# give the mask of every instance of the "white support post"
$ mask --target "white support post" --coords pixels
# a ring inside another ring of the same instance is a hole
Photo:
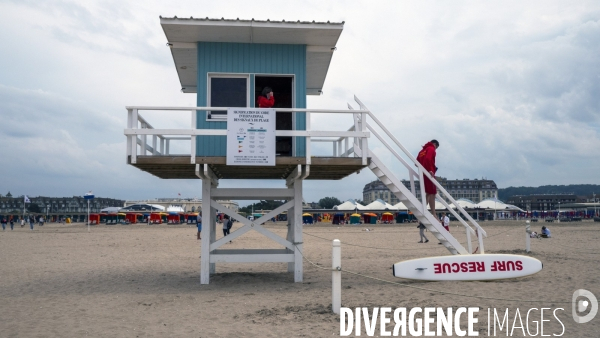
[[[166,139],[166,146],[165,155],[169,155],[170,153],[170,139]]]
[[[158,155],[158,151],[157,148],[158,142],[157,144],[158,139],[157,135],[153,135],[152,138],[152,155]]]
[[[332,245],[332,308],[334,313],[340,314],[341,302],[341,244],[338,239],[334,239]]]
[[[362,140],[361,144],[362,158],[362,165],[367,165],[367,160],[368,144],[368,140],[365,136],[360,139]],[[366,120],[366,113],[361,113],[361,117],[360,130],[361,132],[365,132],[367,131]],[[362,106],[361,109],[363,109]]]
[[[214,230],[212,224],[214,221],[215,216],[211,214],[211,180],[208,178],[202,178],[202,219],[203,223],[202,234],[201,258],[200,271],[200,284],[209,284],[210,276],[210,246],[212,242],[210,238],[214,238]]]
[[[471,235],[470,230],[469,228],[465,228],[466,232],[467,242],[467,249],[469,253],[472,253],[473,251],[472,252]]]
[[[530,227],[530,222],[528,219],[526,222],[526,233],[525,231],[526,239],[526,252],[531,252],[530,245],[530,236],[531,232]]]
[[[480,254],[485,254],[484,244],[483,243],[483,238],[482,231],[479,229],[478,228],[476,232],[478,236],[478,242],[479,246]]]
[[[132,135],[130,136],[131,140],[131,163],[133,164],[137,163],[137,135]],[[131,118],[132,125],[131,126],[132,129],[137,129],[138,127],[138,110],[136,109],[132,109]]]
[[[147,136],[146,134],[142,134],[141,138],[142,142],[142,146],[141,153],[139,153],[143,156],[147,155]],[[147,125],[146,123],[142,123],[141,126],[142,128],[140,129],[147,129]]]
[[[289,209],[288,208],[287,227],[287,231],[286,240],[292,243],[294,243],[295,242],[294,237],[294,218],[292,217],[294,214],[294,209],[293,207]],[[288,262],[288,272],[292,273],[293,272],[295,271],[295,266],[294,262]],[[294,246],[294,251],[296,250],[296,246]]]
[[[165,155],[166,155],[165,152],[165,139],[166,138],[162,137],[160,139],[160,154]]]
[[[349,139],[350,138],[346,137],[344,139],[344,157],[348,157],[349,156],[348,152],[349,148]]]
[[[217,229],[216,224],[217,224],[216,219],[216,212],[217,210],[211,205],[209,213],[210,213],[209,220],[210,218],[210,226],[211,230],[210,235],[210,242],[211,244],[215,242],[216,240],[216,233]],[[214,274],[216,270],[215,263],[209,263],[209,270],[210,274]],[[210,250],[210,245],[209,247],[209,252]]]
[[[309,136],[305,137],[305,142],[306,148],[305,146],[306,155],[305,153],[306,159],[306,164],[309,165],[311,164],[311,138],[312,137]],[[310,112],[306,112],[305,114],[306,122],[306,130],[309,131],[311,130],[311,117]]]
[[[332,142],[333,148],[333,157],[337,157],[337,149],[336,142],[334,141]]]
[[[192,134],[191,139],[191,164],[195,164],[196,162],[196,136]],[[197,114],[195,110],[191,111],[191,129],[197,129]]]
[[[302,179],[299,178],[294,180],[294,211],[293,215],[294,219],[293,230],[293,242],[295,247],[294,254],[294,282],[303,282],[303,258],[301,252],[303,252],[302,215],[302,187],[303,183]]]
[[[342,145],[341,139],[336,142],[338,146],[338,156],[342,157],[343,156]]]
[[[133,137],[131,136],[127,136],[127,140],[126,157],[126,161],[127,161],[132,152],[132,147]],[[128,129],[132,129],[133,124],[132,119],[132,109],[127,109],[127,127]]]

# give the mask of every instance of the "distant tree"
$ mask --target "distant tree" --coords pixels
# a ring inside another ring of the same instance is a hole
[[[249,214],[252,212],[252,208],[256,213],[256,211],[265,210],[273,210],[285,203],[287,201],[271,200],[261,200],[260,202],[256,203],[243,207],[239,208],[239,211],[242,212]]]
[[[548,185],[537,187],[511,187],[498,189],[498,195],[499,199],[505,201],[509,198],[516,195],[521,195],[552,194],[574,194],[578,196],[583,196],[590,195],[595,192],[600,191],[600,185],[586,184],[579,185]]]
[[[335,197],[326,197],[319,200],[319,205],[324,209],[332,209],[333,207],[342,203],[340,200]]]
[[[42,212],[38,204],[32,203],[31,202],[27,208],[28,211],[32,213],[40,213]]]

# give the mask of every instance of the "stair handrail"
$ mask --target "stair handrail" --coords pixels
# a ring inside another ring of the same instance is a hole
[[[414,157],[392,134],[362,102],[355,95],[354,97],[355,101],[359,104],[360,110],[364,110],[368,111],[368,114],[387,135],[405,154],[420,170],[423,175],[430,179],[435,185],[452,203],[461,213],[465,217],[474,225],[483,236],[487,237],[487,233],[485,231],[454,199],[439,183],[436,179],[432,177],[429,173]],[[387,143],[383,141],[381,137],[367,124],[368,129],[390,150],[396,157],[400,157]],[[405,166],[411,171],[410,166],[407,166],[406,162],[402,161]],[[462,223],[469,228],[471,227],[463,221]],[[419,177],[422,182],[422,177]]]

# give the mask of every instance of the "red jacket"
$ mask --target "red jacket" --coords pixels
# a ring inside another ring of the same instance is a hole
[[[270,99],[265,98],[267,97],[260,95],[262,96],[259,96],[257,101],[259,109],[260,108],[269,108],[273,107],[274,103],[274,96],[271,96]]]
[[[427,171],[433,172],[435,175],[436,169],[435,161],[436,153],[436,149],[434,143],[429,142],[424,145],[422,150],[418,153],[417,160]]]

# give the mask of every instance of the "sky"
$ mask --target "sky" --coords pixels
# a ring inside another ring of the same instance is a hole
[[[308,96],[308,108],[346,109],[356,95],[414,156],[426,141],[436,138],[440,143],[437,157],[438,175],[449,179],[478,178],[493,179],[499,187],[557,184],[600,184],[600,2],[596,1],[307,1],[289,1],[267,4],[245,1],[136,1],[0,0],[0,194],[37,196],[79,196],[91,190],[98,196],[130,200],[176,197],[201,197],[201,180],[162,180],[126,164],[125,148],[126,106],[195,106],[195,94],[183,94],[158,16],[227,18],[345,22],[321,96]],[[310,202],[328,196],[361,199],[363,186],[377,177],[367,169],[339,181],[305,181],[304,200]],[[372,141],[371,148],[402,179],[408,176],[382,145]],[[252,181],[222,180],[221,187],[283,187],[283,181]],[[190,117],[148,116],[164,127],[186,127]],[[329,126],[331,121],[315,119],[312,125]],[[351,120],[339,123],[349,128]]]

